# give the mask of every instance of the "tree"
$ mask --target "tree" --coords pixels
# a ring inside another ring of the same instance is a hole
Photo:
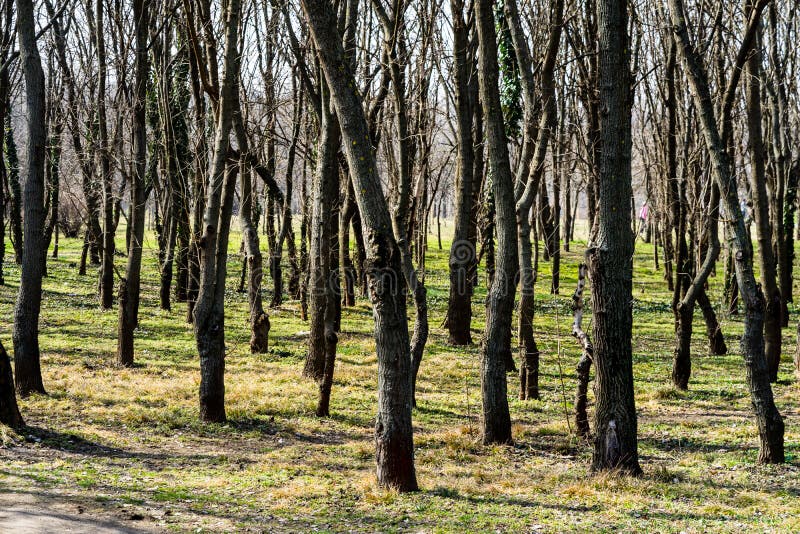
[[[115,198],[113,192],[113,180],[106,108],[107,61],[105,41],[105,2],[101,0],[96,0],[95,11],[96,20],[94,26],[98,65],[97,108],[96,126],[98,132],[97,149],[99,153],[103,201],[102,259],[99,284],[100,304],[103,309],[110,309],[113,305],[114,283],[114,255],[115,245],[114,241],[116,225],[114,217]]]
[[[473,124],[474,108],[477,104],[471,97],[470,78],[474,70],[474,62],[471,56],[468,29],[463,14],[464,0],[451,0],[451,12],[453,20],[453,62],[454,92],[457,137],[456,182],[454,232],[449,259],[450,289],[445,325],[449,333],[449,342],[454,345],[468,345],[472,343],[470,329],[472,314],[471,301],[473,286],[470,274],[475,260],[475,235],[473,214],[475,193],[480,187],[480,180],[473,176],[475,155]]]
[[[769,372],[764,352],[764,297],[753,275],[752,253],[739,204],[736,180],[726,146],[726,133],[730,127],[728,122],[729,110],[723,109],[722,136],[718,127],[709,88],[708,78],[701,56],[689,37],[682,0],[669,0],[670,18],[680,54],[685,66],[693,99],[699,115],[701,127],[712,168],[714,179],[720,191],[728,217],[726,225],[733,253],[737,282],[745,309],[745,322],[741,348],[760,438],[759,461],[763,463],[781,463],[785,460],[783,442],[784,424],[775,404],[769,380]],[[768,0],[759,0],[748,12],[748,23],[744,33],[743,44],[737,56],[737,66],[742,66],[748,55],[758,27],[760,14]],[[734,69],[731,76],[739,76],[740,69]]]
[[[145,106],[147,95],[147,84],[149,72],[148,41],[149,17],[150,0],[135,0],[133,4],[133,13],[135,24],[136,46],[135,79],[135,92],[133,106],[133,150],[135,159],[130,192],[130,215],[128,223],[131,228],[128,249],[128,258],[125,277],[120,281],[117,361],[124,366],[131,366],[134,360],[134,331],[138,324],[141,277],[142,247],[144,236],[146,207],[145,183],[147,164],[147,130]]]
[[[39,340],[38,336],[42,291],[42,280],[46,252],[43,246],[43,235],[45,215],[44,202],[44,186],[47,137],[45,123],[45,81],[36,39],[33,4],[32,0],[17,0],[17,28],[21,62],[24,74],[26,93],[26,109],[28,122],[27,163],[27,176],[24,188],[24,243],[19,290],[15,306],[13,339],[14,343],[16,386],[20,396],[25,397],[33,393],[45,393],[41,373]]]
[[[24,422],[18,408],[11,365],[8,355],[1,341],[0,344],[0,423],[4,424],[13,428],[18,428],[24,426]]]
[[[411,364],[406,307],[406,285],[402,273],[401,254],[393,233],[391,219],[383,193],[361,98],[357,92],[353,73],[345,55],[332,8],[328,0],[302,0],[302,5],[340,124],[344,149],[366,235],[366,266],[375,326],[375,337],[378,362],[378,410],[375,429],[377,472],[378,484],[402,491],[414,491],[418,489],[414,464],[413,438],[411,422]]]
[[[229,160],[230,136],[236,110],[239,69],[239,54],[237,46],[241,13],[241,0],[230,0],[224,16],[225,51],[222,82],[220,86],[214,145],[207,191],[204,232],[199,244],[201,255],[199,290],[194,308],[194,328],[200,360],[201,375],[200,392],[200,419],[207,422],[221,422],[226,420],[224,401],[225,390],[224,383],[225,357],[224,306],[227,253],[237,174],[239,170],[238,162]]]
[[[634,397],[632,362],[632,262],[634,238],[631,228],[631,212],[628,208],[632,194],[631,175],[631,112],[632,94],[627,2],[623,0],[597,0],[598,42],[598,87],[600,103],[599,129],[601,142],[597,196],[598,226],[587,252],[592,289],[593,337],[593,354],[596,370],[595,444],[592,465],[595,470],[619,470],[633,474],[640,474],[637,446],[637,419]]]
[[[475,5],[479,47],[479,82],[489,159],[491,182],[495,201],[497,240],[496,269],[487,300],[486,330],[481,363],[481,386],[483,406],[483,440],[484,444],[512,442],[511,425],[508,403],[506,374],[508,362],[511,358],[511,324],[514,302],[517,266],[516,216],[513,180],[509,159],[507,141],[500,99],[496,36],[491,0],[478,0]]]

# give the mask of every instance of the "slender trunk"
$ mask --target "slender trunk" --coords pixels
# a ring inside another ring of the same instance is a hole
[[[751,170],[749,174],[755,224],[758,243],[760,278],[765,298],[764,319],[764,351],[770,382],[776,382],[779,368],[781,352],[781,297],[777,282],[777,266],[773,250],[772,229],[769,214],[769,199],[767,195],[765,149],[763,141],[761,99],[761,55],[760,50],[757,45],[753,50],[746,64],[746,89],[748,136],[751,158]]]
[[[551,15],[551,30],[542,71],[543,112],[537,125],[534,115],[535,101],[533,76],[529,50],[515,1],[505,1],[505,14],[518,60],[522,66],[521,83],[524,91],[525,113],[525,138],[520,158],[521,162],[517,172],[514,195],[516,206],[517,245],[519,252],[520,292],[519,319],[520,361],[520,399],[539,399],[539,351],[534,337],[533,324],[535,302],[533,293],[538,270],[532,265],[530,212],[538,192],[544,183],[542,179],[548,146],[557,123],[557,109],[555,99],[554,69],[560,41],[564,2],[560,1],[553,4]],[[557,293],[557,267],[554,263],[554,288]],[[561,255],[556,243],[553,254]],[[554,184],[558,180],[557,173],[554,173]]]
[[[253,198],[252,175],[249,169],[242,168],[240,172],[240,188],[241,196],[240,215],[245,251],[247,276],[247,288],[250,316],[251,335],[250,342],[251,353],[268,353],[269,339],[270,321],[264,310],[261,295],[261,288],[263,277],[263,261],[261,252],[257,227],[257,221],[253,219]]]
[[[177,220],[171,214],[166,222],[166,230],[164,253],[164,258],[161,266],[160,281],[160,306],[162,310],[171,310],[171,289],[173,276],[174,254],[176,242],[177,228]]]
[[[414,465],[411,394],[411,363],[406,310],[406,290],[403,277],[394,276],[395,284],[385,284],[384,273],[401,273],[400,251],[391,230],[391,219],[383,193],[364,110],[336,28],[335,17],[329,0],[303,0],[301,4],[312,35],[342,129],[343,145],[354,184],[354,188],[368,243],[366,265],[375,322],[375,340],[378,364],[378,411],[376,419],[375,434],[378,484],[402,491],[414,491],[418,489]]]
[[[149,71],[148,54],[148,38],[149,0],[133,0],[133,11],[136,28],[136,65],[135,94],[133,114],[133,150],[135,158],[134,170],[130,190],[130,215],[128,223],[131,230],[125,278],[120,281],[117,360],[120,365],[131,366],[134,360],[134,331],[138,325],[142,250],[146,213],[145,180],[147,151],[145,102],[147,95],[147,84]]]
[[[496,35],[491,0],[478,0],[475,5],[476,24],[479,41],[479,81],[493,189],[496,213],[497,245],[496,272],[487,297],[485,342],[483,346],[481,366],[481,385],[483,409],[483,444],[512,442],[510,415],[508,405],[506,375],[509,361],[513,361],[511,354],[511,326],[515,292],[515,276],[518,269],[518,253],[516,235],[516,216],[513,177],[511,171],[506,137],[500,101]]]
[[[578,280],[576,289],[572,297],[573,322],[572,335],[577,339],[582,351],[581,357],[576,368],[578,383],[576,391],[575,409],[574,407],[577,433],[580,437],[588,438],[590,434],[590,426],[587,411],[588,401],[587,397],[591,366],[593,359],[593,347],[589,337],[582,327],[582,322],[584,307],[583,293],[586,283],[587,266],[581,262],[578,269]]]
[[[458,346],[472,344],[470,329],[472,312],[471,301],[473,287],[469,277],[475,258],[475,240],[471,239],[470,230],[473,208],[473,197],[474,145],[472,127],[473,113],[469,85],[469,79],[473,69],[468,53],[468,30],[463,16],[464,0],[451,0],[451,9],[453,16],[454,59],[453,60],[455,101],[457,122],[457,145],[454,231],[449,258],[449,292],[447,314],[444,327],[448,329],[449,343]]]
[[[737,281],[745,307],[745,320],[741,348],[760,438],[759,463],[783,463],[785,459],[783,442],[784,424],[775,404],[769,380],[769,371],[764,352],[764,297],[757,284],[752,270],[752,254],[749,246],[743,217],[740,209],[735,176],[724,143],[732,102],[724,107],[722,116],[723,132],[721,136],[717,123],[709,88],[707,75],[701,57],[690,40],[686,24],[682,0],[669,0],[672,26],[685,64],[691,92],[699,115],[714,178],[722,194],[728,216],[726,224],[735,264]],[[746,58],[752,44],[762,10],[767,1],[760,1],[748,14],[748,25],[739,56]],[[739,70],[732,68],[732,76],[739,76]]]
[[[97,114],[97,125],[99,134],[98,143],[103,199],[102,261],[101,265],[99,291],[101,309],[111,309],[113,305],[114,289],[114,237],[115,232],[114,215],[115,199],[113,193],[113,177],[111,169],[110,148],[108,138],[106,110],[106,82],[107,78],[105,38],[104,8],[105,4],[103,0],[96,0],[95,11],[96,50],[98,61]]]
[[[226,267],[230,226],[238,165],[228,162],[233,116],[236,111],[239,69],[237,44],[241,9],[241,0],[230,0],[225,17],[225,48],[224,71],[218,106],[216,131],[204,221],[206,225],[200,242],[201,260],[199,291],[194,309],[194,328],[200,360],[201,379],[200,386],[200,419],[207,422],[221,422],[226,420],[224,401],[225,389],[224,384],[225,352],[224,319]]]
[[[8,187],[10,194],[10,218],[11,240],[15,255],[15,261],[18,265],[22,263],[23,248],[23,228],[22,215],[23,205],[22,192],[19,174],[19,163],[10,114],[10,100],[6,100],[6,106],[7,113],[4,122],[4,143],[5,155],[8,166]]]

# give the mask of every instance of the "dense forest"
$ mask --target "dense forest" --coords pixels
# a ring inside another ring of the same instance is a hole
[[[11,532],[302,531],[509,531],[791,532],[800,529],[800,316],[792,296],[800,281],[793,267],[800,234],[800,52],[800,3],[792,0],[231,0],[0,0],[0,458],[1,530]]]

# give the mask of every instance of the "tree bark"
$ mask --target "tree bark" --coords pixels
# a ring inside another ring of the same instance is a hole
[[[632,474],[640,473],[637,445],[637,418],[634,396],[632,365],[632,261],[634,242],[629,205],[632,194],[631,177],[631,112],[632,90],[629,61],[630,45],[627,32],[628,20],[627,2],[620,0],[599,0],[597,4],[598,36],[598,84],[600,103],[599,129],[601,142],[599,163],[597,231],[587,252],[592,290],[592,308],[594,319],[594,358],[596,369],[595,445],[592,463],[593,470],[617,470]]]
[[[115,199],[113,193],[113,178],[111,169],[110,150],[108,139],[108,128],[106,112],[106,88],[107,78],[105,38],[104,33],[106,29],[104,10],[105,4],[103,0],[96,0],[95,9],[95,36],[98,65],[97,108],[98,146],[103,197],[102,257],[99,288],[100,304],[102,309],[111,309],[113,305],[114,287],[114,270],[115,230],[114,215]]]
[[[45,216],[44,203],[44,166],[46,158],[45,97],[45,82],[39,52],[37,46],[33,4],[32,0],[17,0],[17,29],[20,53],[20,61],[24,74],[26,94],[26,109],[28,122],[27,161],[27,176],[24,188],[24,243],[20,280],[14,315],[14,347],[16,384],[19,394],[24,397],[36,392],[45,394],[40,368],[39,323],[42,293],[42,277],[46,251],[43,247],[43,232]]]
[[[310,29],[340,123],[344,147],[365,232],[367,257],[366,261],[375,327],[375,336],[378,365],[378,411],[375,430],[377,471],[378,482],[381,486],[395,488],[400,491],[414,491],[418,489],[414,464],[413,439],[411,420],[411,363],[406,310],[406,290],[402,270],[400,250],[394,238],[388,208],[383,193],[371,140],[360,96],[357,92],[351,67],[345,56],[341,38],[336,29],[335,15],[328,0],[303,0],[301,4]]]
[[[737,186],[731,163],[723,142],[726,136],[720,134],[716,121],[706,73],[701,57],[691,41],[687,29],[682,0],[670,0],[669,4],[672,26],[685,65],[690,88],[699,116],[702,130],[711,162],[713,176],[721,192],[728,218],[726,224],[735,264],[737,281],[745,309],[745,321],[741,347],[750,392],[760,437],[759,463],[783,463],[785,458],[783,440],[784,424],[775,404],[769,380],[769,372],[764,352],[763,326],[764,322],[764,298],[756,282],[752,267],[752,257],[742,214],[739,206]],[[748,24],[743,41],[752,43],[761,11],[766,4],[766,0],[759,0],[758,4],[750,11]],[[729,112],[723,109],[723,131],[727,130],[726,121]],[[746,57],[750,47],[742,46],[739,56]],[[738,71],[733,69],[733,76],[738,76]]]
[[[445,327],[448,331],[450,344],[458,346],[470,345],[472,341],[470,330],[472,313],[471,302],[473,287],[469,275],[475,260],[475,241],[470,239],[470,228],[473,210],[472,204],[474,199],[473,188],[474,144],[472,128],[473,114],[469,83],[470,76],[474,69],[469,54],[469,40],[467,26],[463,16],[464,4],[463,0],[451,0],[451,11],[453,19],[453,67],[457,130],[456,186],[454,224],[454,232],[449,258],[449,294]]]
[[[135,95],[133,106],[133,149],[135,160],[130,191],[130,217],[128,223],[131,229],[125,279],[120,280],[117,360],[120,365],[131,366],[134,361],[134,331],[138,325],[142,251],[142,245],[144,236],[146,208],[145,181],[147,151],[145,106],[149,71],[148,40],[149,0],[133,0],[133,14],[136,34]]]
[[[200,419],[207,422],[222,422],[226,420],[224,401],[225,340],[224,335],[224,305],[227,253],[233,202],[238,165],[228,162],[230,138],[237,99],[239,68],[237,47],[241,9],[241,0],[230,0],[225,16],[225,51],[223,80],[221,87],[213,154],[204,220],[206,225],[203,236],[200,240],[201,262],[199,290],[194,310],[194,328],[200,360],[201,375],[200,392]]]
[[[270,323],[269,318],[264,310],[261,294],[261,287],[263,279],[263,261],[261,253],[257,228],[257,221],[253,220],[252,211],[253,198],[252,175],[249,169],[240,169],[240,187],[241,195],[240,212],[248,276],[247,281],[247,288],[250,316],[251,335],[250,342],[250,350],[252,354],[268,352]]]
[[[749,146],[751,154],[750,186],[758,244],[760,275],[761,283],[766,301],[764,311],[764,351],[770,382],[776,382],[779,368],[781,352],[781,320],[782,300],[777,281],[777,264],[773,250],[772,229],[769,213],[769,199],[767,195],[765,151],[762,128],[761,89],[761,54],[758,44],[753,49],[746,64],[745,88]]]
[[[16,396],[11,366],[8,355],[1,341],[0,343],[0,423],[1,423],[13,428],[19,428],[25,425],[24,421],[19,411]]]
[[[578,269],[578,280],[576,289],[572,297],[573,322],[572,335],[577,339],[582,351],[581,357],[576,368],[578,383],[576,391],[575,412],[576,431],[579,436],[588,438],[590,434],[590,426],[587,412],[588,398],[587,398],[591,367],[593,360],[593,346],[589,337],[582,327],[582,321],[584,309],[583,293],[586,283],[587,266],[581,262]]]
[[[513,361],[511,354],[511,325],[515,293],[515,278],[518,268],[518,255],[516,235],[516,216],[513,177],[511,171],[499,92],[499,73],[495,27],[491,0],[478,0],[475,5],[476,24],[479,42],[479,82],[495,203],[497,238],[496,272],[487,297],[485,342],[482,350],[481,369],[481,382],[483,413],[483,444],[512,442],[510,413],[508,406],[506,374],[509,360]]]

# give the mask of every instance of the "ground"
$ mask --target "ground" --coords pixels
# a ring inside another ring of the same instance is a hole
[[[226,309],[227,368],[226,387],[227,425],[198,423],[199,365],[191,327],[185,323],[185,304],[175,303],[171,312],[158,309],[158,272],[154,238],[148,233],[140,327],[136,335],[136,368],[115,367],[117,310],[101,312],[96,296],[97,277],[77,275],[80,241],[62,239],[58,260],[49,259],[41,323],[42,364],[47,395],[23,400],[20,407],[28,427],[18,432],[0,428],[0,530],[24,531],[25,521],[38,521],[30,532],[131,532],[264,532],[466,532],[644,531],[653,532],[788,532],[800,530],[800,389],[792,374],[794,328],[784,329],[784,360],[774,394],[786,422],[787,465],[757,466],[757,437],[738,344],[742,319],[720,315],[730,354],[708,356],[701,315],[696,315],[692,381],[688,393],[674,390],[669,381],[674,337],[669,291],[654,263],[652,246],[639,242],[634,260],[634,363],[642,476],[637,478],[590,474],[591,445],[575,437],[572,411],[579,347],[570,334],[570,301],[585,244],[575,242],[562,261],[561,296],[549,295],[550,263],[542,261],[537,286],[536,335],[542,355],[542,400],[517,401],[518,378],[509,375],[509,395],[515,445],[483,447],[478,440],[480,404],[479,346],[452,348],[442,327],[447,297],[447,238],[441,250],[431,234],[426,272],[432,329],[420,373],[414,424],[417,473],[422,491],[404,496],[375,486],[372,433],[377,381],[371,313],[364,299],[344,310],[330,418],[315,418],[316,384],[301,377],[307,332],[295,300],[271,311],[270,354],[250,355],[245,294],[236,293],[241,266],[238,234],[232,237]],[[0,340],[11,349],[12,310],[20,273],[12,260],[5,267],[7,285],[0,288]],[[483,329],[485,287],[480,287],[473,301],[473,338],[478,343]],[[711,280],[714,303],[721,310],[721,273]],[[798,322],[797,308],[792,304],[790,325]]]

